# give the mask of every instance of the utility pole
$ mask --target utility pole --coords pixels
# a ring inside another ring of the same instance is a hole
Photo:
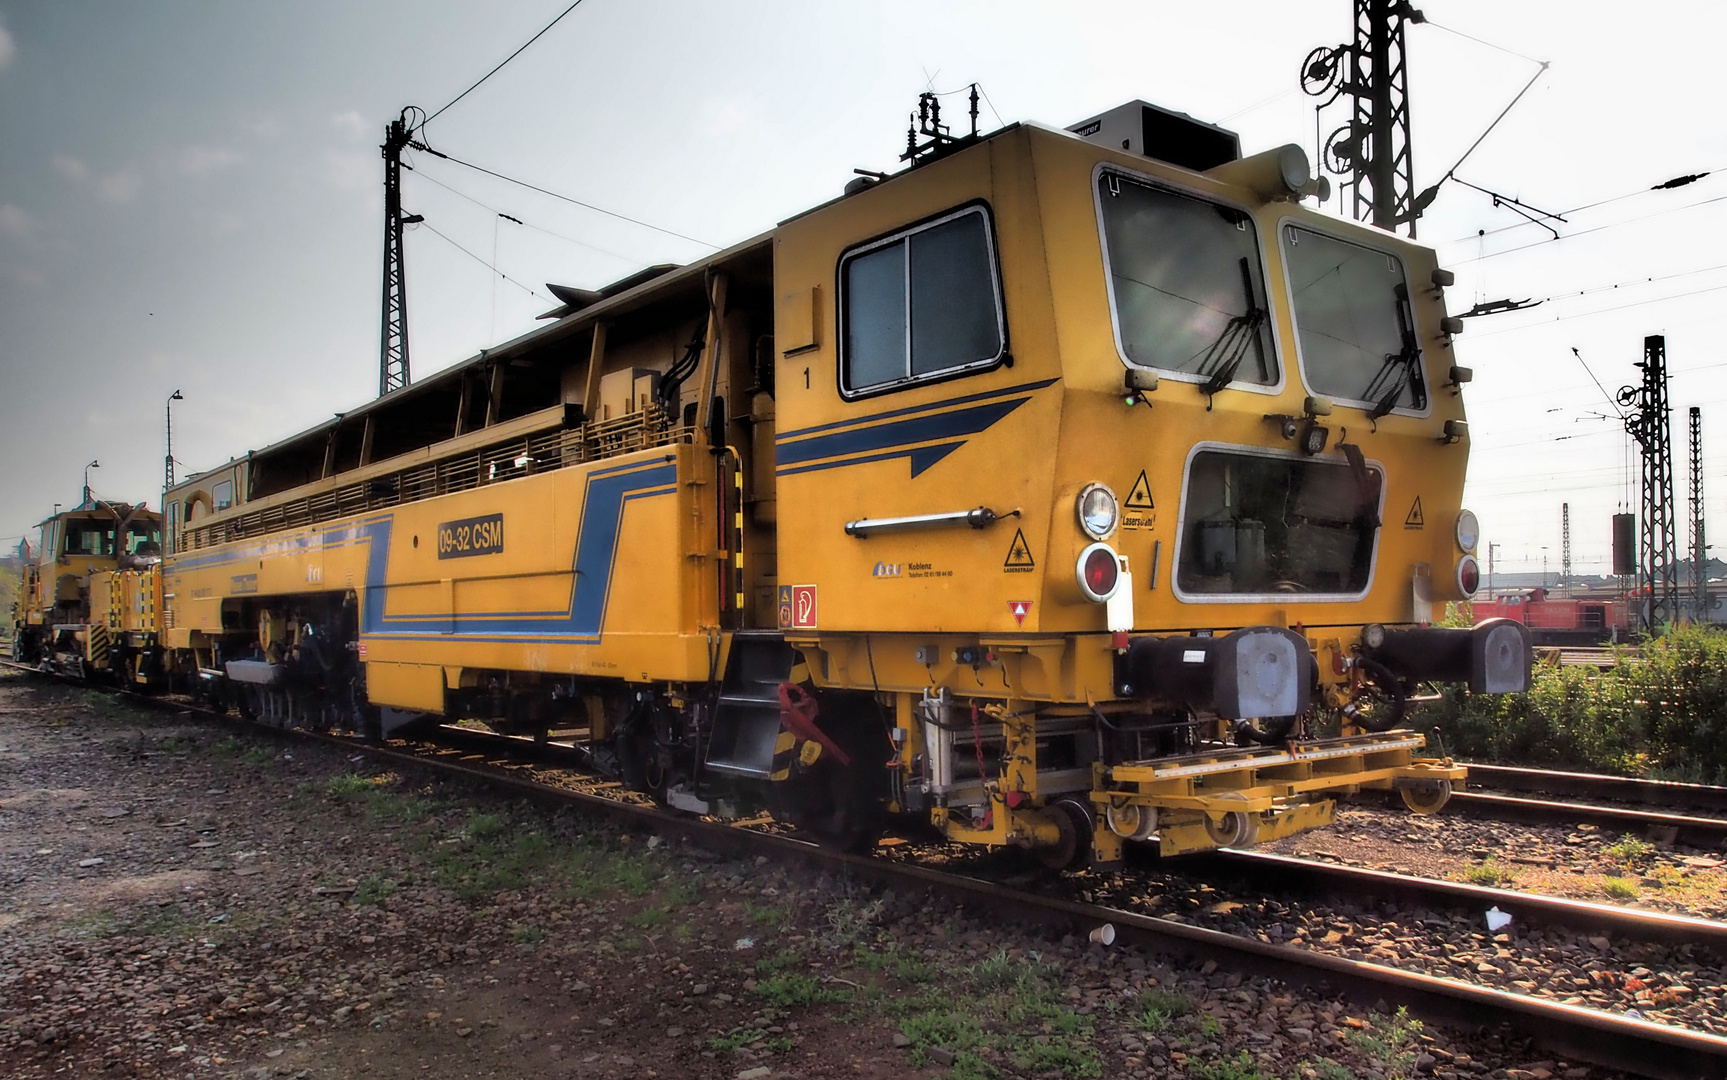
[[[406,123],[407,113],[405,109],[401,116],[387,125],[385,141],[381,147],[385,168],[384,246],[383,259],[380,396],[407,386],[410,380],[409,352],[403,248],[403,226],[422,220],[418,215],[404,216],[401,209],[400,175],[402,150],[409,145],[412,134]]]
[[[184,400],[181,391],[177,389],[166,399],[165,410],[166,419],[165,428],[165,465],[164,494],[175,485],[175,479],[174,458],[172,452],[172,436],[171,415],[172,403],[177,400]]]
[[[1317,107],[1322,109],[1346,93],[1353,99],[1351,120],[1328,136],[1320,153],[1320,165],[1335,174],[1349,174],[1355,218],[1392,232],[1407,224],[1409,237],[1416,237],[1416,220],[1430,195],[1419,206],[1413,187],[1405,32],[1407,22],[1425,23],[1425,16],[1405,0],[1354,0],[1354,43],[1316,49],[1303,61],[1301,87],[1313,97],[1331,95]]]
[[[1649,589],[1648,602],[1640,616],[1645,632],[1651,635],[1678,617],[1677,563],[1671,439],[1664,336],[1654,335],[1645,338],[1644,360],[1636,365],[1644,373],[1641,387],[1623,386],[1617,396],[1619,405],[1626,410],[1625,427],[1640,447],[1642,459],[1642,510],[1639,534],[1638,587]]]
[[[1691,514],[1690,534],[1693,568],[1693,587],[1695,618],[1699,624],[1708,622],[1709,609],[1702,476],[1701,432],[1700,407],[1692,405],[1689,409],[1689,450],[1690,454],[1689,495]]]
[[[1564,588],[1568,587],[1572,572],[1571,553],[1571,536],[1569,518],[1569,503],[1562,503],[1562,541],[1560,586]]]

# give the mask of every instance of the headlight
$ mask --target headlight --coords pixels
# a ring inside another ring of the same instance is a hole
[[[1085,548],[1080,555],[1076,567],[1076,574],[1079,585],[1086,598],[1097,603],[1104,603],[1116,592],[1120,578],[1120,563],[1118,554],[1105,543],[1094,543]]]
[[[1079,522],[1083,531],[1094,540],[1104,540],[1114,533],[1119,522],[1119,507],[1116,497],[1110,488],[1100,483],[1093,483],[1085,486],[1079,494],[1076,505]]]
[[[1374,623],[1364,626],[1360,633],[1360,643],[1369,650],[1375,650],[1383,646],[1386,634],[1386,629],[1383,624]]]
[[[1478,589],[1480,584],[1480,569],[1475,557],[1465,555],[1458,563],[1456,568],[1457,582],[1460,591],[1464,597],[1472,597]]]
[[[1461,551],[1465,553],[1471,553],[1476,549],[1479,538],[1479,527],[1477,518],[1472,511],[1465,509],[1460,512],[1457,518],[1455,534],[1457,543]]]

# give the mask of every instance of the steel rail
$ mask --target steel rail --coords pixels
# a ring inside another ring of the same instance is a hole
[[[1383,999],[1406,1005],[1417,1015],[1467,1027],[1494,1026],[1506,1021],[1556,1055],[1661,1080],[1727,1080],[1727,1039],[1688,1029],[1668,1026],[1285,945],[1275,945],[1214,930],[1102,906],[1014,891],[996,882],[881,859],[838,853],[795,838],[745,830],[659,809],[551,787],[530,779],[330,736],[309,735],[401,764],[428,766],[555,804],[577,805],[656,832],[674,835],[702,849],[740,857],[769,853],[781,860],[895,889],[926,889],[960,901],[964,906],[1058,929],[1083,932],[1109,922],[1120,939],[1163,954],[1215,961],[1219,967],[1249,977],[1272,977],[1293,985],[1340,991],[1361,1004]]]
[[[1491,790],[1605,799],[1672,809],[1727,812],[1727,787],[1570,772],[1557,772],[1525,768],[1467,763],[1469,785]]]
[[[1353,899],[1393,900],[1430,907],[1462,907],[1481,913],[1494,906],[1516,917],[1518,924],[1547,926],[1619,934],[1629,939],[1675,945],[1690,944],[1707,945],[1727,959],[1727,923],[1673,914],[1397,874],[1252,851],[1222,851],[1183,857],[1182,867],[1195,869],[1211,880],[1226,876],[1271,891],[1335,895]]]
[[[1674,830],[1667,840],[1707,849],[1718,849],[1727,843],[1727,819],[1695,817],[1591,804],[1563,802],[1470,792],[1457,792],[1452,795],[1445,811],[1530,824],[1587,824],[1659,836],[1659,830]]]
[[[1727,1080],[1727,1038],[1554,1002],[1285,945],[1275,945],[1214,930],[1097,905],[1015,891],[994,882],[882,859],[840,853],[794,838],[736,828],[687,815],[555,787],[504,772],[368,744],[355,739],[254,724],[258,731],[337,746],[380,760],[452,774],[553,805],[582,807],[634,827],[680,838],[704,850],[735,856],[770,854],[784,861],[886,887],[931,890],[973,909],[1057,929],[1083,931],[1109,922],[1119,939],[1162,954],[1208,960],[1233,973],[1343,994],[1360,1004],[1382,999],[1408,1006],[1416,1015],[1466,1028],[1507,1023],[1557,1056],[1661,1080]],[[122,697],[150,706],[191,711],[188,704],[122,693]]]

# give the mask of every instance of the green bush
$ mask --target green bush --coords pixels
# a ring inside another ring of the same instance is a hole
[[[1410,726],[1438,729],[1448,752],[1465,758],[1537,767],[1575,768],[1712,783],[1727,783],[1727,630],[1686,628],[1644,644],[1640,656],[1626,651],[1614,669],[1538,665],[1530,693],[1471,697],[1459,688],[1448,688],[1440,700],[1411,712]]]

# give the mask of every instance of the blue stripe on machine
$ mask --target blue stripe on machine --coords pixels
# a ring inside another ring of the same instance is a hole
[[[1029,396],[1012,400],[992,402],[952,411],[918,417],[870,427],[826,434],[789,444],[780,444],[776,450],[780,473],[788,472],[787,467],[826,458],[844,457],[848,460],[833,462],[829,467],[852,464],[862,460],[873,460],[912,455],[911,444],[979,433],[1024,404]],[[926,454],[921,467],[926,468],[955,447],[951,446],[930,460]],[[914,458],[914,476],[922,470]],[[879,454],[885,450],[901,450],[899,453]],[[876,456],[858,458],[874,452]]]
[[[389,526],[386,522],[368,557],[368,588],[362,631],[368,638],[479,637],[508,640],[547,639],[567,642],[600,640],[609,594],[625,502],[675,492],[676,465],[666,464],[646,469],[600,471],[588,476],[574,565],[574,579],[569,600],[562,610],[491,612],[473,615],[391,616],[384,611],[382,586],[372,584],[384,580],[383,552],[387,554]]]
[[[456,613],[390,615],[386,610],[388,559],[395,515],[376,515],[308,533],[185,556],[173,556],[172,572],[251,562],[278,552],[318,549],[326,551],[364,544],[367,548],[361,633],[370,639],[460,638],[511,641],[595,642],[601,638],[625,502],[676,492],[676,463],[668,462],[644,467],[641,461],[594,471],[587,476],[574,562],[574,577],[568,602],[559,610],[488,612],[469,617]]]
[[[845,458],[838,460],[777,470],[777,476],[785,476],[877,461],[905,458],[911,458],[911,474],[913,478],[964,444],[964,440],[908,449],[894,450],[879,454]]]
[[[915,413],[932,411],[983,400],[1038,390],[1053,384],[1057,379],[1047,379],[959,397],[931,403],[903,408],[805,428],[779,432],[776,437],[777,443],[823,431],[858,425]]]

